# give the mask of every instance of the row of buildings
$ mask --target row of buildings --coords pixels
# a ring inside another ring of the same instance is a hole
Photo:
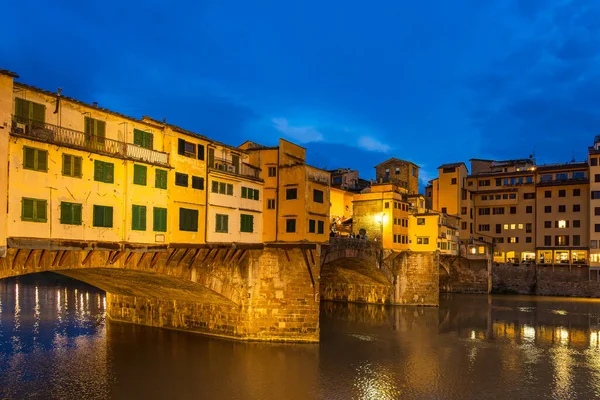
[[[125,243],[131,247],[153,247],[190,243],[260,243],[272,241],[297,242],[303,241],[324,242],[329,238],[329,172],[306,165],[306,149],[282,139],[277,146],[267,147],[251,142],[234,147],[170,124],[147,117],[137,119],[61,95],[61,91],[51,92],[14,81],[18,76],[10,71],[0,70],[0,161],[0,186],[7,195],[0,196],[0,255],[5,253],[8,244],[21,245],[32,240],[50,244],[57,241],[111,243]]]

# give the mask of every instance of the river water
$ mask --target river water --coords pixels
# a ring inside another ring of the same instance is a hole
[[[328,303],[322,304],[321,343],[317,345],[242,343],[191,334],[109,322],[105,318],[105,297],[103,292],[74,280],[48,273],[0,280],[0,399],[42,398],[47,399],[434,399],[543,399],[600,398],[600,301],[519,296],[443,295],[440,308],[385,307]]]

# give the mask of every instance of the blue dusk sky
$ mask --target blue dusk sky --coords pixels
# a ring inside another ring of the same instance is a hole
[[[60,86],[65,95],[136,117],[151,116],[236,146],[249,139],[267,145],[276,145],[279,136],[306,146],[310,163],[321,168],[357,168],[364,179],[374,178],[374,166],[392,156],[420,164],[422,182],[435,177],[439,164],[478,158],[525,158],[534,153],[539,164],[585,159],[588,146],[600,129],[600,1],[569,0],[344,1],[260,1],[206,1],[172,2],[148,0],[135,5],[128,1],[60,1],[52,2],[8,2],[3,5],[0,48],[0,67],[18,72],[22,82],[53,91]]]

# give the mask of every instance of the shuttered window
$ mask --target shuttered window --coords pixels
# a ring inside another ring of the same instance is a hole
[[[33,148],[24,146],[23,148],[24,152],[23,157],[23,168],[43,172],[47,172],[48,168],[48,152],[37,148]]]
[[[192,176],[192,188],[202,190],[204,190],[204,178],[195,176]]]
[[[315,233],[316,231],[316,221],[311,219],[310,221],[309,219],[309,233]]]
[[[132,205],[132,230],[142,231],[146,231],[146,206],[136,205]]]
[[[114,183],[114,164],[96,160],[94,162],[94,180],[106,183]]]
[[[324,232],[324,221],[317,221],[317,227],[318,225],[317,233],[319,234],[323,234]]]
[[[216,214],[216,220],[215,231],[221,233],[228,233],[228,215],[222,214]]]
[[[167,177],[168,175],[166,170],[156,169],[155,172],[155,187],[158,188],[163,189],[167,189]]]
[[[204,160],[205,158],[205,150],[204,145],[198,144],[197,147],[197,156],[199,160]]]
[[[18,98],[15,98],[15,115],[18,121],[22,123],[27,123],[31,121],[41,123],[45,123],[45,105],[37,103]]]
[[[319,203],[323,203],[323,191],[315,189],[313,191],[313,198],[314,202]]]
[[[188,176],[187,174],[177,173],[175,175],[175,185],[179,186],[183,186],[187,187],[188,185]]]
[[[113,227],[113,207],[108,206],[104,206],[94,205],[93,208],[93,227]]]
[[[196,156],[196,145],[190,142],[188,142],[182,139],[178,139],[178,154],[186,156],[195,158]]]
[[[104,150],[105,137],[106,127],[106,122],[98,120],[88,117],[84,117],[84,132],[86,135],[85,140],[85,144],[95,149]]]
[[[222,182],[214,181],[213,179],[211,186],[211,192],[216,193],[228,195],[232,196],[233,194],[233,184]]]
[[[147,167],[142,165],[134,164],[134,179],[133,183],[139,185],[143,185],[145,186],[147,182]]]
[[[286,219],[286,232],[288,233],[292,233],[296,232],[296,219]]]
[[[253,232],[253,222],[254,217],[253,215],[241,214],[240,217],[240,231],[243,232],[249,232],[249,233]]]
[[[181,231],[185,231],[198,232],[198,211],[192,209],[180,208],[179,221],[179,228]]]
[[[60,209],[61,212],[60,217],[60,224],[78,225],[82,225],[82,204],[66,202],[61,202]]]
[[[154,207],[153,212],[153,230],[157,232],[167,232],[167,209],[165,208]]]
[[[62,176],[68,176],[80,178],[82,177],[82,157],[67,154],[63,154],[62,157],[63,164],[62,169]]]
[[[149,149],[153,149],[153,134],[151,133],[136,129],[134,129],[134,144]]]
[[[42,199],[22,198],[22,214],[21,218],[23,221],[36,222],[47,222],[47,201]]]
[[[253,200],[259,200],[259,190],[257,189],[242,187],[241,190],[241,197]]]
[[[288,188],[290,189],[286,189],[286,200],[298,199],[297,198],[297,188]]]

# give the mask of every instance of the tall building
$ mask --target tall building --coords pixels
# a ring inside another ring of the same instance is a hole
[[[376,179],[377,183],[392,183],[404,189],[406,189],[408,194],[418,194],[419,188],[419,167],[415,164],[409,161],[402,160],[395,158],[391,158],[375,166],[376,172]]]
[[[594,145],[588,148],[589,183],[590,197],[590,206],[588,211],[590,228],[589,232],[590,244],[590,267],[597,270],[600,269],[600,134],[594,138]]]
[[[281,138],[278,146],[270,147],[263,146],[250,141],[244,143],[238,147],[249,155],[249,164],[259,167],[264,181],[263,224],[263,242],[297,242],[305,240],[313,242],[324,242],[328,240],[330,231],[330,173],[306,164],[306,149]]]

